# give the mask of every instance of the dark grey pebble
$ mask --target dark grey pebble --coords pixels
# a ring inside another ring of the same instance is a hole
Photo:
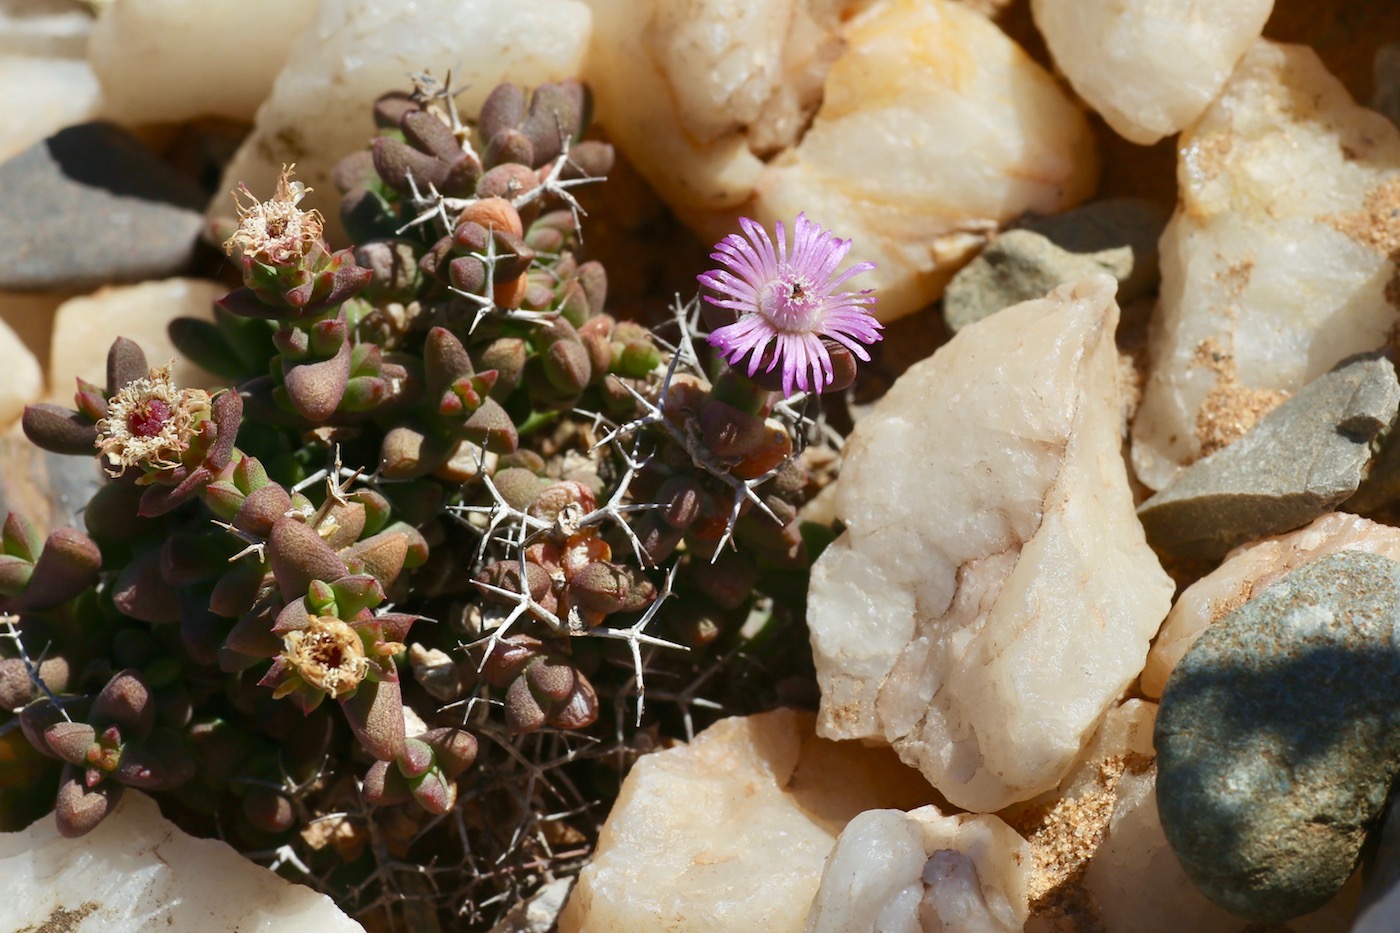
[[[1356,491],[1372,453],[1371,442],[1396,419],[1400,390],[1392,363],[1375,356],[1352,358],[1305,386],[1299,393],[1269,413],[1244,437],[1188,467],[1172,483],[1141,504],[1138,513],[1151,544],[1160,552],[1187,559],[1218,559],[1238,544],[1298,528],[1329,510]]]
[[[1365,838],[1381,814],[1400,759],[1400,720],[1396,714],[1400,677],[1400,562],[1366,552],[1343,551],[1304,565],[1208,628],[1174,670],[1165,689],[1155,727],[1158,807],[1164,832],[1190,878],[1210,900],[1240,916],[1260,922],[1280,922],[1318,908],[1338,891],[1354,870]]]
[[[954,332],[1004,308],[1023,301],[1042,298],[1054,287],[1093,274],[1109,274],[1119,281],[1118,302],[1123,305],[1154,290],[1159,279],[1157,242],[1168,218],[1166,210],[1150,201],[1124,198],[1094,202],[1064,213],[1036,218],[998,236],[969,265],[955,275],[944,295],[944,318]]]
[[[111,283],[132,282],[178,274],[188,265],[203,225],[203,211],[207,198],[197,185],[176,174],[129,133],[113,125],[99,122],[67,128],[0,164],[0,290],[88,289]]]

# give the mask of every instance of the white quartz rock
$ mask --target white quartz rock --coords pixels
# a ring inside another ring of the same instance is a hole
[[[1142,693],[1150,697],[1160,697],[1172,670],[1209,625],[1252,599],[1279,578],[1311,561],[1344,550],[1363,551],[1400,560],[1400,529],[1346,513],[1333,512],[1321,516],[1304,528],[1235,549],[1219,567],[1187,588],[1172,608],[1148,656],[1141,682]]]
[[[945,816],[934,806],[925,806],[907,813],[896,810],[869,810],[853,818],[842,832],[826,862],[820,887],[807,919],[806,933],[917,933],[924,929],[949,933],[1020,933],[1027,918],[1027,882],[1031,854],[1026,841],[996,816],[964,814]]]
[[[0,291],[0,320],[7,324],[36,357],[42,367],[46,367],[50,353],[53,324],[57,310],[66,300],[76,296],[72,293],[58,292],[22,292]]]
[[[822,698],[818,731],[827,737],[886,740],[956,806],[975,811],[992,811],[1056,787],[1112,700],[1140,673],[1150,640],[1167,611],[1173,586],[1146,543],[1135,513],[1120,449],[1120,396],[1114,330],[1118,317],[1112,278],[1096,276],[1054,289],[1047,298],[1012,306],[962,331],[931,358],[913,366],[857,425],[846,446],[835,509],[847,529],[813,566],[808,618]]]
[[[1094,738],[1059,789],[1005,817],[1028,836],[1032,852],[1031,917],[1025,933],[1055,933],[1069,928],[1112,933],[1235,933],[1247,923],[1212,905],[1190,882],[1166,841],[1156,813],[1153,732],[1157,705],[1132,699],[1111,710]]]
[[[94,17],[71,0],[0,0],[0,54],[16,54],[39,58],[83,58]]]
[[[592,862],[583,871],[559,921],[561,933],[662,930],[672,933],[748,929],[776,933],[800,931],[822,875],[823,862],[845,824],[865,809],[918,806],[932,796],[927,784],[886,749],[834,743],[815,737],[812,714],[783,709],[768,713],[720,720],[687,745],[643,756],[629,773],[603,829]]]
[[[1111,933],[1235,933],[1248,924],[1208,901],[1186,875],[1164,835],[1158,815],[1155,793],[1155,764],[1144,771],[1125,773],[1117,783],[1115,802],[1105,836],[1085,870],[1082,884],[1092,899],[1101,928]]]
[[[1120,135],[1135,143],[1149,144],[1183,129],[1197,118],[1224,85],[1242,54],[1259,36],[1272,9],[1273,0],[1235,0],[1223,3],[1202,3],[1197,0],[1031,0],[1034,19],[1056,63],[1079,95]]]
[[[952,274],[997,224],[1029,211],[1053,214],[1088,197],[1097,171],[1085,116],[1051,78],[989,20],[961,4],[937,0],[775,0],[590,0],[597,20],[586,76],[596,93],[598,118],[613,141],[684,221],[712,242],[732,230],[741,213],[768,226],[802,212],[854,243],[849,259],[879,264],[861,283],[879,290],[878,316],[885,321],[910,313],[937,297]]]
[[[1066,930],[1090,930],[1109,933],[1239,933],[1248,923],[1212,905],[1185,875],[1162,832],[1155,803],[1155,753],[1152,743],[1157,704],[1131,699],[1111,709],[1071,771],[1056,790],[1003,813],[1006,820],[1027,836],[1031,851],[1031,916],[1024,933],[1059,933]]]
[[[100,86],[86,59],[86,49],[94,18],[71,0],[0,0],[0,162],[66,127],[90,119],[98,113],[101,100]]]
[[[286,62],[295,41],[316,14],[317,0],[239,0],[235,2],[190,2],[186,0],[123,0],[110,6],[97,21],[88,50],[89,59],[104,91],[104,116],[124,124],[171,123],[207,115],[249,121],[272,88],[274,78]]]
[[[327,896],[288,881],[244,858],[223,841],[193,838],[162,817],[154,800],[133,789],[126,789],[118,808],[90,833],[77,840],[61,838],[50,815],[21,832],[0,834],[0,876],[5,879],[5,896],[0,898],[0,930],[61,930],[67,933],[144,933],[155,930],[183,933],[233,929],[245,933],[295,933],[310,930],[327,933],[363,931],[362,926],[345,916]]]
[[[528,86],[577,77],[590,36],[592,14],[579,0],[417,0],[409,5],[391,0],[322,0],[317,17],[294,44],[286,67],[278,75],[269,98],[258,111],[254,129],[225,171],[222,190],[232,190],[242,181],[260,198],[270,197],[283,164],[295,163],[298,179],[316,190],[302,202],[303,209],[317,208],[325,215],[327,236],[335,243],[344,241],[331,170],[341,157],[366,147],[375,132],[370,106],[381,93],[412,90],[410,75],[427,71],[441,81],[451,71],[458,109],[473,116],[497,82],[510,81]],[[216,198],[209,211],[211,217],[233,215],[232,198]]]
[[[128,337],[142,348],[152,368],[176,359],[173,375],[177,386],[219,388],[222,382],[191,362],[180,358],[167,332],[168,323],[177,316],[211,320],[213,303],[228,293],[227,287],[212,281],[176,278],[125,286],[108,286],[86,296],[72,298],[60,305],[55,315],[49,367],[52,401],[71,405],[77,377],[100,386],[106,383],[106,357],[111,344],[117,337]]]
[[[85,60],[63,58],[39,58],[22,55],[0,54],[0,161],[10,158],[63,128],[87,121],[97,115],[101,102],[100,86]]]
[[[25,405],[40,400],[44,389],[44,374],[36,357],[4,319],[0,316],[0,359],[4,359],[5,377],[0,382],[0,432],[9,427],[22,413]]]
[[[1181,467],[1241,436],[1267,410],[1346,356],[1386,345],[1396,321],[1395,265],[1388,256],[1400,246],[1400,131],[1384,117],[1356,105],[1310,49],[1260,41],[1249,50],[1219,97],[1181,138],[1178,164],[1179,206],[1161,241],[1162,290],[1149,341],[1150,373],[1133,430],[1132,460],[1139,479],[1155,490],[1167,485]]]

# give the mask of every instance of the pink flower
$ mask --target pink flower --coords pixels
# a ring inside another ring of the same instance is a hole
[[[834,291],[851,277],[876,267],[873,262],[860,262],[833,278],[834,271],[849,249],[852,241],[839,239],[799,213],[795,221],[792,254],[788,255],[785,227],[778,221],[776,249],[766,230],[748,217],[738,220],[747,238],[732,233],[717,243],[711,257],[725,267],[699,275],[698,280],[723,297],[704,296],[710,304],[740,313],[737,321],[714,330],[707,338],[732,365],[748,356],[747,374],[753,377],[765,357],[769,373],[781,362],[783,394],[790,397],[794,390],[819,392],[833,381],[832,359],[823,337],[840,344],[864,362],[871,359],[864,346],[882,339],[881,326],[868,309],[877,300],[870,291]]]

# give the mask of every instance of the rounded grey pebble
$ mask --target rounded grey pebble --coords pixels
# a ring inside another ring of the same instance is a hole
[[[1400,684],[1400,563],[1370,553],[1347,551],[1320,558],[1284,577],[1248,603],[1211,625],[1174,670],[1164,692],[1155,730],[1158,805],[1163,829],[1189,877],[1209,899],[1235,914],[1258,922],[1280,922],[1316,909],[1334,896],[1354,870],[1365,838],[1381,814],[1400,759],[1400,732],[1394,712]]]
[[[111,124],[96,122],[66,128],[0,164],[0,289],[25,290],[63,289],[80,290],[118,282],[136,282],[178,274],[190,261],[203,225],[203,210],[208,199],[196,184],[178,175],[131,134]]]

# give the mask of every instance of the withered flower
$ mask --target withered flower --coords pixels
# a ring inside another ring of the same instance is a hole
[[[361,636],[347,623],[335,617],[313,616],[307,628],[288,632],[283,638],[284,650],[281,656],[303,682],[337,699],[352,691],[363,681],[369,670],[369,662]],[[277,687],[273,697],[280,698],[294,691],[298,686],[296,678],[289,678]]]
[[[324,218],[317,210],[303,211],[296,205],[313,190],[301,182],[291,181],[295,166],[283,166],[273,197],[261,203],[245,185],[241,184],[234,195],[240,221],[238,229],[223,243],[223,249],[231,256],[237,253],[252,260],[272,266],[294,265],[318,246],[324,229]],[[239,198],[240,193],[249,199],[250,204],[245,206]]]
[[[96,446],[106,460],[109,475],[119,475],[129,466],[140,465],[155,471],[179,468],[199,424],[211,414],[211,396],[202,389],[178,389],[170,376],[173,363],[151,370],[148,376],[129,381],[109,401],[106,416],[97,423]]]

